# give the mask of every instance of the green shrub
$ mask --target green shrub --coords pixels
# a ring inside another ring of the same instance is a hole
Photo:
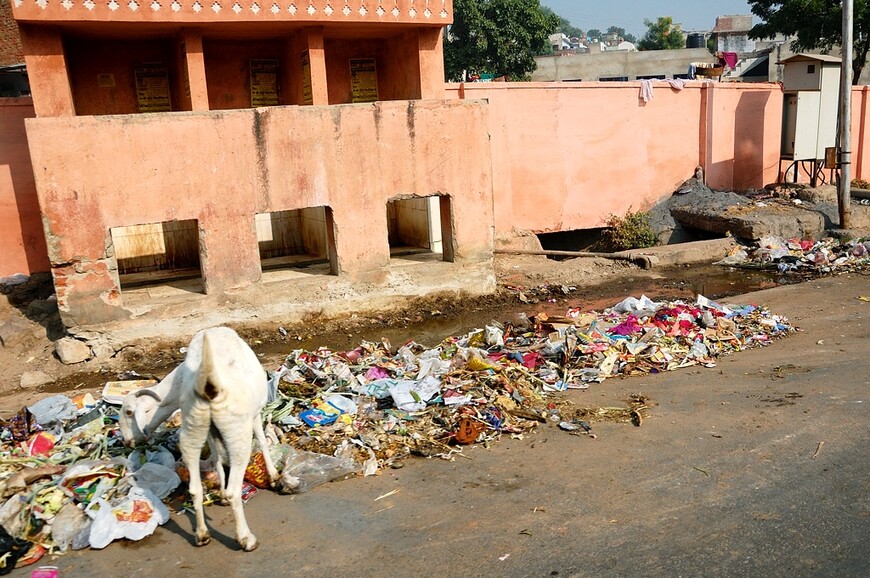
[[[659,243],[656,233],[652,229],[649,222],[649,214],[644,212],[632,212],[630,207],[623,218],[612,214],[608,219],[604,235],[615,250],[622,250],[643,248],[655,246]]]

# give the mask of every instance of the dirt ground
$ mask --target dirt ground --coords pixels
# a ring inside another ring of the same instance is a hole
[[[102,550],[80,550],[39,562],[57,565],[65,578],[101,575],[264,576],[656,576],[870,576],[870,526],[868,421],[870,276],[854,273],[736,296],[731,302],[763,304],[789,318],[801,331],[768,346],[720,358],[716,366],[610,380],[570,394],[575,403],[609,405],[641,392],[657,404],[641,427],[614,423],[596,424],[597,439],[569,434],[549,423],[522,439],[503,439],[491,447],[473,446],[451,461],[419,458],[374,476],[331,483],[292,497],[262,491],[244,507],[249,523],[261,542],[257,552],[241,553],[234,541],[231,509],[214,506],[205,511],[215,539],[203,550],[192,546],[192,517],[180,513],[142,542],[119,541]],[[631,278],[663,292],[689,292],[673,272],[610,268],[607,285],[577,290],[590,304],[609,289],[636,288]],[[594,273],[591,262],[568,274],[561,266],[546,278],[567,282]],[[538,304],[506,300],[505,315],[513,308],[564,307],[540,296]],[[319,334],[325,340],[359,338],[355,335]],[[532,265],[519,261],[514,264],[533,277]],[[11,576],[28,576],[31,568],[21,568]],[[476,316],[473,306],[463,324]]]

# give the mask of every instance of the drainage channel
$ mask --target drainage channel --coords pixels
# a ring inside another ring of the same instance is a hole
[[[286,355],[295,349],[313,350],[322,346],[336,351],[354,349],[362,341],[379,342],[386,338],[395,348],[411,340],[427,347],[433,347],[449,336],[461,335],[495,321],[499,322],[512,321],[522,314],[529,316],[540,313],[551,315],[564,315],[569,308],[600,311],[615,304],[629,296],[640,297],[643,293],[654,300],[677,300],[693,301],[698,293],[715,301],[799,281],[774,272],[731,268],[712,265],[681,267],[658,271],[651,275],[640,272],[635,276],[627,276],[598,285],[577,288],[564,295],[557,291],[545,297],[538,296],[525,304],[518,299],[494,304],[484,299],[476,304],[471,302],[461,315],[429,316],[379,327],[368,327],[298,339],[291,336],[285,341],[264,343],[254,349],[267,356]]]

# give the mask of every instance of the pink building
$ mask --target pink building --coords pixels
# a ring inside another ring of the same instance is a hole
[[[521,234],[601,227],[611,215],[649,208],[672,193],[700,165],[712,189],[744,190],[762,187],[778,178],[784,93],[778,84],[691,81],[681,91],[656,83],[651,101],[640,99],[640,82],[443,84],[442,30],[452,19],[451,1],[417,0],[12,0],[34,97],[0,100],[0,274],[52,270],[63,322],[73,331],[108,330],[120,336],[188,332],[221,322],[315,319],[355,310],[387,308],[422,294],[475,295],[494,290],[493,244],[510,245]],[[854,178],[867,178],[869,87],[853,88],[852,146]]]
[[[274,318],[322,315],[435,291],[487,292],[493,290],[491,226],[492,191],[485,103],[444,101],[442,29],[452,19],[450,1],[408,0],[171,0],[12,0],[30,79],[36,118],[26,120],[27,139],[51,267],[64,324],[77,330],[138,325],[141,333],[162,332],[178,323],[179,310],[191,324],[247,320],[265,309]]]

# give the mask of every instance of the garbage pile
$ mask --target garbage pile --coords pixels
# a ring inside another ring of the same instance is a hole
[[[856,240],[840,241],[829,237],[818,241],[803,239],[786,239],[774,236],[760,238],[756,247],[748,248],[736,247],[727,257],[715,264],[737,267],[773,270],[781,273],[805,276],[819,276],[866,270],[870,265],[870,238]]]
[[[429,348],[412,341],[395,347],[386,340],[362,343],[351,351],[294,350],[271,376],[272,399],[262,411],[275,462],[281,472],[280,491],[297,493],[349,474],[370,475],[385,467],[400,467],[410,455],[451,459],[469,444],[491,444],[503,434],[520,437],[549,421],[570,434],[594,436],[591,423],[602,420],[623,421],[640,425],[651,402],[643,396],[631,396],[626,407],[596,408],[577,407],[563,392],[587,387],[613,377],[655,373],[699,364],[712,367],[720,355],[767,344],[796,330],[786,319],[758,306],[724,306],[698,295],[697,302],[655,302],[645,296],[631,297],[602,312],[569,309],[564,316],[521,316],[511,322],[493,323]],[[86,547],[102,548],[118,538],[140,540],[168,519],[170,508],[178,512],[189,507],[181,481],[188,478],[177,453],[177,416],[157,430],[149,446],[132,451],[124,445],[117,427],[118,405],[125,391],[154,383],[148,380],[109,382],[101,399],[54,395],[22,410],[0,428],[0,571],[37,560],[41,555]],[[255,454],[246,474],[245,498],[266,486],[262,456]],[[216,476],[207,460],[202,465],[209,499],[217,499]]]

